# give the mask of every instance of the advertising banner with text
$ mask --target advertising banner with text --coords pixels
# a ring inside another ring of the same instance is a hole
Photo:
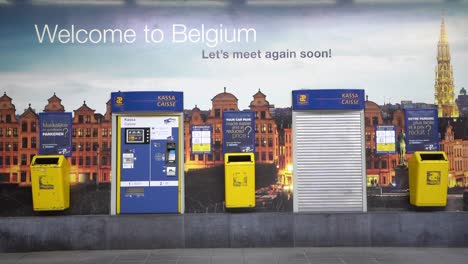
[[[405,109],[406,135],[407,144],[406,148],[408,153],[412,153],[416,151],[435,151],[439,150],[439,137],[438,124],[437,109]]]
[[[409,210],[407,188],[402,184],[408,180],[407,162],[415,150],[439,150],[447,152],[450,164],[458,164],[449,171],[449,205],[446,210],[463,211],[462,193],[468,186],[468,163],[458,154],[467,151],[468,125],[467,63],[468,59],[468,1],[462,1],[333,1],[168,1],[76,0],[72,1],[40,0],[16,1],[0,0],[0,147],[0,216],[32,215],[30,161],[38,153],[64,153],[70,157],[71,207],[62,214],[109,214],[113,144],[113,115],[129,111],[141,110],[150,115],[155,110],[184,112],[179,126],[184,128],[183,159],[186,213],[225,213],[224,174],[224,152],[255,152],[255,212],[293,212],[294,191],[302,186],[293,179],[295,159],[293,146],[294,130],[291,111],[312,109],[328,113],[363,109],[365,160],[358,158],[366,172],[362,177],[368,188],[368,210]],[[60,128],[45,119],[71,112]],[[321,90],[336,90],[334,97],[324,98]],[[136,98],[122,96],[126,92],[140,92]],[[157,98],[146,98],[147,92],[158,92]],[[349,180],[343,179],[340,184],[346,185]]]
[[[224,141],[223,153],[250,152],[255,152],[255,121],[254,112],[247,111],[239,112],[230,112],[226,111],[223,115]]]
[[[63,155],[67,157],[72,157],[72,113],[39,113],[39,135],[40,133],[39,142],[39,155]]]

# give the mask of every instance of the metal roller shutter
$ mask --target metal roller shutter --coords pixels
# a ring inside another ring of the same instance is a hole
[[[294,179],[294,212],[355,211],[367,211],[365,185],[365,164],[363,110],[315,110],[313,111],[293,111],[293,124]]]

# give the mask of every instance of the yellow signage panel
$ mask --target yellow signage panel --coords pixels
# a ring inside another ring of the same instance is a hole
[[[396,152],[396,130],[394,125],[377,125],[375,128],[375,136],[376,150],[376,154],[391,154]]]
[[[211,144],[192,144],[192,152],[211,152]]]
[[[396,152],[396,144],[394,143],[381,143],[380,145],[378,142],[376,148],[377,152]]]
[[[190,127],[191,135],[191,148],[192,154],[211,154],[212,150],[211,151],[212,139],[211,141],[212,133],[212,126],[210,125],[193,125]]]

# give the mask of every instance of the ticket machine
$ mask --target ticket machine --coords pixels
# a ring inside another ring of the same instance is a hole
[[[112,185],[111,214],[158,213],[183,213],[184,207],[183,172],[183,92],[166,92],[156,91],[154,92],[116,92],[111,94],[113,119],[112,148]]]

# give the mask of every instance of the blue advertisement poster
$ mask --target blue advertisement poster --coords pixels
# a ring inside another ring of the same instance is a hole
[[[223,153],[248,152],[255,152],[255,119],[254,112],[250,111],[225,111],[223,114],[224,142],[223,149]]]
[[[72,139],[71,135],[72,129],[72,113],[39,113],[39,131],[40,135],[39,140],[39,146],[40,146],[38,151],[40,155],[63,155],[67,157],[71,157],[72,153]]]
[[[438,114],[437,109],[405,109],[405,127],[406,135],[406,147],[407,153],[412,153],[416,151],[434,151],[439,150],[438,118]]]

